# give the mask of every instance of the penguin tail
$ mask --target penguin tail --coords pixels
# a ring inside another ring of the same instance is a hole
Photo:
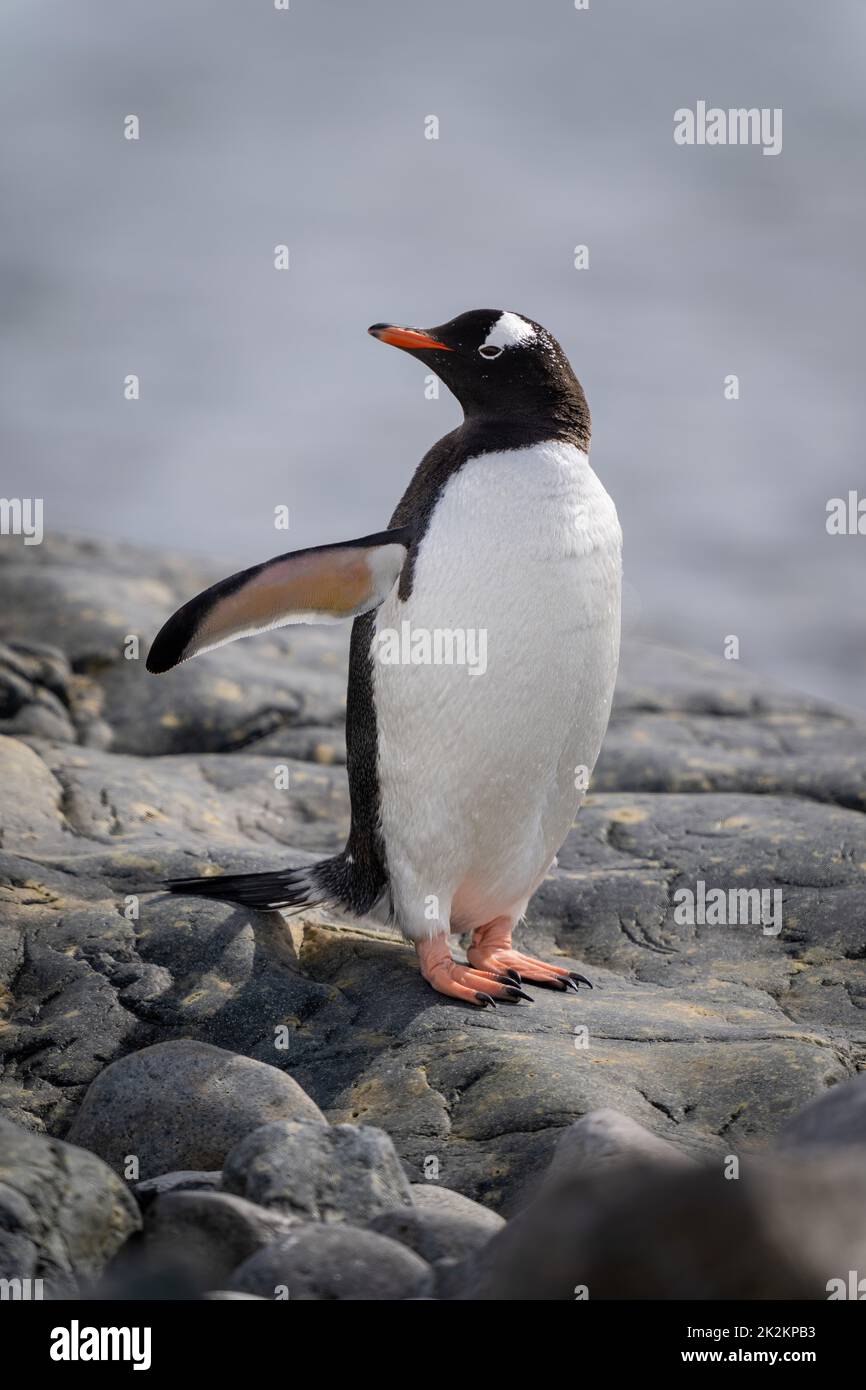
[[[339,854],[310,865],[272,872],[219,875],[165,881],[164,887],[172,894],[207,898],[238,904],[262,911],[319,906],[338,908],[355,915],[363,915],[371,909],[385,888],[384,876],[358,875],[355,860],[345,850]]]
[[[275,872],[217,875],[167,881],[163,886],[172,894],[215,899],[243,905],[260,910],[304,906],[321,900],[308,869],[289,869]]]

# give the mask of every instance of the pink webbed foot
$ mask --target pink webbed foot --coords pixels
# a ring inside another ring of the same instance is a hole
[[[579,983],[592,988],[591,982],[584,976],[563,967],[554,966],[512,948],[512,923],[503,917],[476,929],[467,956],[474,969],[492,972],[513,971],[520,980],[564,992],[570,990],[577,992]]]
[[[440,993],[483,1007],[496,1007],[496,1001],[515,1003],[522,999],[532,1002],[531,997],[520,988],[520,981],[514,972],[498,967],[480,968],[474,964],[464,964],[454,961],[448,948],[447,937],[441,933],[432,939],[415,943],[423,977]]]

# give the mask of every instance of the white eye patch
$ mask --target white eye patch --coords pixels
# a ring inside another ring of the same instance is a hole
[[[509,311],[505,311],[496,322],[482,345],[481,350],[485,348],[500,348],[513,347],[533,341],[536,337],[536,331],[534,327],[518,315]]]

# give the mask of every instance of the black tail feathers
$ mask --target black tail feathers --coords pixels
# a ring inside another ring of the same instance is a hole
[[[342,909],[356,915],[363,915],[373,907],[385,888],[384,874],[359,873],[356,860],[346,851],[308,866],[272,872],[209,876],[168,881],[164,886],[173,894],[212,898],[261,910],[296,908],[307,906],[325,906]]]
[[[211,898],[244,905],[260,910],[311,905],[322,900],[312,881],[309,870],[291,869],[277,872],[222,875],[168,881],[165,886],[174,894]]]

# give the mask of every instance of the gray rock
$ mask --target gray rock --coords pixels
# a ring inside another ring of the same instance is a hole
[[[464,1265],[506,1224],[501,1216],[477,1202],[432,1181],[411,1184],[415,1212],[394,1213],[398,1228],[390,1231],[377,1220],[372,1227],[405,1242],[433,1264],[435,1278],[434,1296],[439,1299],[447,1299],[458,1294],[464,1279]],[[400,1228],[401,1216],[409,1217],[408,1222]]]
[[[797,1112],[781,1131],[778,1142],[780,1147],[787,1150],[805,1150],[824,1147],[833,1149],[866,1146],[866,1077],[861,1076],[846,1083],[835,1086]]]
[[[863,759],[863,717],[854,711],[838,708],[821,699],[788,690],[738,665],[697,652],[689,653],[654,644],[625,642],[612,720],[593,778],[593,792],[708,793],[753,793],[762,796],[810,797],[861,811],[866,808],[866,766]]]
[[[69,712],[71,673],[62,653],[48,648],[39,652],[20,643],[12,645],[0,643],[0,733],[20,737],[28,735],[63,741],[76,741],[76,734]]]
[[[136,1183],[132,1189],[142,1211],[146,1209],[159,1197],[167,1193],[194,1191],[217,1191],[221,1184],[221,1170],[205,1171],[188,1170],[168,1173]]]
[[[87,1093],[70,1130],[70,1140],[97,1153],[117,1171],[123,1173],[131,1155],[138,1159],[138,1173],[144,1178],[183,1168],[212,1169],[220,1166],[228,1151],[243,1137],[271,1119],[297,1117],[324,1121],[316,1105],[289,1076],[273,1067],[201,1042],[178,1040],[152,1046],[115,1061],[100,1074]]]
[[[227,1156],[223,1171],[223,1189],[243,1195],[259,1205],[298,1218],[329,1222],[367,1223],[386,1210],[410,1206],[413,1198],[390,1137],[379,1129],[343,1124],[331,1128],[306,1121],[278,1121],[262,1127],[246,1137]]]
[[[212,1290],[203,1294],[202,1298],[207,1301],[266,1301],[260,1295],[224,1290]]]
[[[292,1221],[274,1212],[269,1212],[242,1198],[224,1193],[200,1191],[173,1191],[158,1197],[148,1208],[144,1218],[143,1246],[146,1257],[156,1262],[180,1258],[191,1274],[207,1287],[218,1285],[226,1279],[236,1267],[262,1247],[272,1244],[290,1233]]]
[[[43,1279],[45,1296],[61,1298],[85,1294],[114,1254],[140,1225],[139,1210],[122,1182],[100,1159],[67,1143],[25,1132],[7,1120],[0,1118],[0,1278],[14,1280]]]
[[[182,1248],[163,1248],[157,1256],[149,1254],[141,1239],[137,1236],[125,1246],[107,1268],[94,1289],[93,1296],[97,1301],[138,1303],[154,1301],[187,1301],[199,1299],[212,1283],[203,1269],[190,1260]]]
[[[283,728],[314,723],[339,728],[344,710],[344,681],[334,660],[334,649],[346,653],[348,630],[331,635],[312,628],[270,633],[253,646],[226,648],[214,662],[189,664],[174,673],[171,680],[155,680],[142,673],[149,642],[172,609],[220,576],[184,559],[109,543],[67,542],[61,537],[45,537],[36,563],[21,550],[0,549],[0,578],[3,600],[2,636],[13,649],[38,632],[41,640],[60,650],[89,683],[92,696],[100,695],[115,751],[151,755],[245,748]],[[140,660],[124,659],[126,636],[137,635],[141,642]]]
[[[0,1107],[30,1129],[65,1136],[88,1087],[110,1061],[169,1039],[197,1039],[287,1070],[333,1120],[383,1127],[413,1178],[437,1170],[439,1182],[510,1214],[542,1178],[561,1134],[590,1112],[613,1108],[692,1158],[768,1144],[801,1108],[853,1075],[866,1038],[866,720],[806,696],[778,689],[731,663],[627,642],[610,730],[586,805],[520,931],[524,947],[590,974],[597,989],[568,1000],[536,990],[536,1005],[479,1014],[433,994],[419,978],[411,948],[372,920],[348,926],[319,911],[288,920],[207,901],[169,899],[158,887],[165,877],[303,863],[340,845],[349,811],[342,750],[347,634],[335,628],[290,629],[220,649],[157,680],[121,654],[126,634],[152,635],[174,607],[214,577],[188,560],[126,546],[49,537],[38,548],[0,543],[0,721],[0,821],[5,829],[0,857],[0,992],[4,1021]],[[681,925],[674,917],[674,893],[700,879],[712,887],[775,886],[784,892],[784,929],[777,939],[747,927]],[[289,792],[274,789],[275,764],[290,769]],[[588,1028],[586,1048],[574,1046],[579,1026]]]
[[[496,1232],[506,1223],[493,1212],[484,1212],[489,1221],[443,1209],[428,1209],[393,1209],[379,1215],[369,1223],[368,1229],[398,1241],[432,1264],[444,1260],[461,1260],[483,1248]]]
[[[569,1300],[587,1296],[591,1299],[826,1300],[829,1281],[866,1266],[866,1171],[860,1162],[798,1164],[754,1159],[741,1163],[739,1179],[726,1179],[724,1163],[684,1170],[639,1165],[594,1170],[544,1192],[462,1269],[461,1300]]]
[[[414,1206],[421,1212],[448,1216],[462,1220],[479,1228],[485,1228],[492,1234],[499,1230],[504,1223],[503,1218],[497,1213],[460,1193],[431,1181],[409,1184]]]
[[[101,717],[101,693],[97,685],[73,670],[65,653],[57,648],[30,639],[0,644],[0,733],[22,738],[28,737],[98,747],[107,746],[111,740],[111,729]]]
[[[589,1112],[561,1134],[545,1177],[545,1182],[556,1183],[596,1168],[609,1169],[612,1165],[645,1163],[678,1167],[693,1167],[694,1161],[670,1143],[649,1131],[629,1117],[611,1109]]]
[[[285,1240],[258,1252],[237,1269],[230,1283],[232,1289],[271,1298],[311,1301],[403,1300],[426,1296],[432,1285],[432,1271],[425,1262],[398,1242],[344,1223],[339,1225],[304,1225]]]

